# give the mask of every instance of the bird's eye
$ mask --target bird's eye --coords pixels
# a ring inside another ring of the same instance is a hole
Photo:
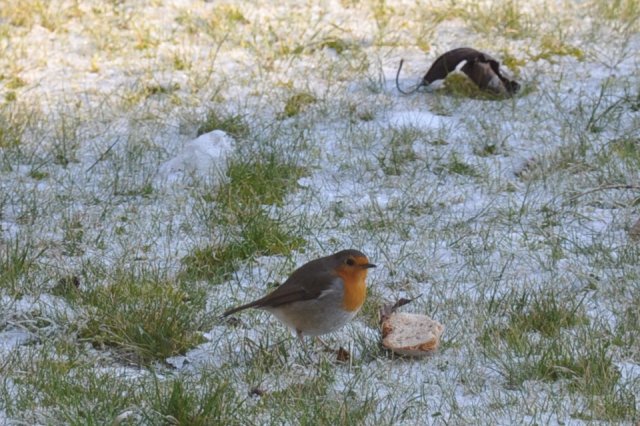
[[[352,266],[356,263],[355,262],[354,259],[350,258],[348,258],[345,262],[347,265]]]

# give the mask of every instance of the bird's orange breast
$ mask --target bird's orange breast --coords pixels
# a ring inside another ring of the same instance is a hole
[[[366,285],[365,281],[367,274],[367,270],[347,271],[338,271],[338,273],[343,280],[344,285],[343,308],[350,312],[356,311],[361,307],[365,300],[366,296]]]

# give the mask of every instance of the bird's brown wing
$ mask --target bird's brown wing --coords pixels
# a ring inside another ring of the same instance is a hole
[[[334,273],[318,273],[317,269],[326,269],[320,264],[313,262],[298,269],[281,285],[272,292],[265,296],[259,299],[244,305],[233,308],[225,312],[222,316],[227,316],[242,310],[253,307],[260,308],[276,307],[285,304],[300,301],[314,299],[320,296],[337,277]],[[321,261],[325,259],[317,259]]]
[[[318,298],[327,288],[331,282],[338,277],[334,274],[327,273],[321,274],[312,274],[312,278],[308,277],[303,280],[299,277],[293,275],[283,284],[272,292],[256,302],[260,302],[254,306],[262,307],[276,307],[281,305],[298,301],[308,300]]]

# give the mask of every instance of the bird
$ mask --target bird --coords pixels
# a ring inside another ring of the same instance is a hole
[[[332,332],[342,327],[357,314],[365,301],[367,288],[365,280],[369,269],[377,267],[363,253],[354,249],[347,249],[308,262],[294,271],[284,283],[265,296],[249,303],[228,310],[223,313],[223,318],[249,308],[258,308],[270,312],[282,323],[294,331],[300,341],[304,345],[303,335],[315,337]]]

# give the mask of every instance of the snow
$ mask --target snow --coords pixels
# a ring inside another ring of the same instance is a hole
[[[445,126],[448,121],[447,119],[427,111],[394,111],[387,120],[390,128],[396,128],[406,126],[425,129],[439,129],[444,126]]]
[[[2,346],[0,346],[0,351],[2,351],[4,356],[11,352],[15,347],[28,343],[32,338],[31,334],[25,331],[18,329],[10,329],[0,332],[0,342],[2,342]]]
[[[170,184],[178,182],[183,182],[188,179],[223,176],[228,156],[234,150],[235,146],[233,139],[222,130],[216,130],[203,134],[193,140],[186,143],[181,152],[171,159],[165,162],[159,167],[157,182],[160,187],[163,183]]]

